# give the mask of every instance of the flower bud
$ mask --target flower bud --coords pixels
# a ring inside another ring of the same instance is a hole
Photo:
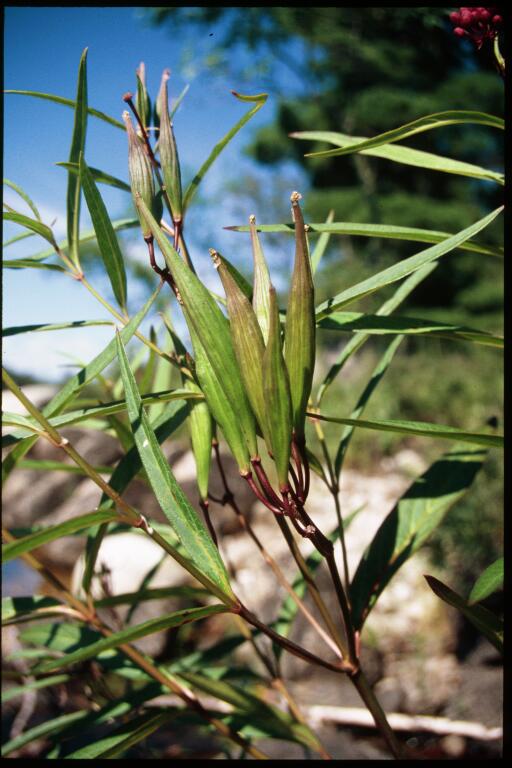
[[[139,217],[144,238],[151,237],[151,230],[137,204],[137,198],[141,198],[150,210],[157,216],[157,204],[151,162],[144,143],[134,130],[129,113],[125,111],[122,116],[125,123],[128,137],[128,159],[130,182],[133,197]]]
[[[169,117],[167,84],[170,74],[170,70],[164,70],[158,100],[160,119],[160,129],[158,146],[165,187],[171,205],[172,215],[174,222],[181,220],[182,214],[182,196],[181,175],[178,154],[172,124]]]

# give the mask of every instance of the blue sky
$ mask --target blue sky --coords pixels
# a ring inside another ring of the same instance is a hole
[[[91,8],[13,7],[5,9],[4,88],[42,91],[74,99],[79,60],[84,47],[88,47],[88,104],[119,119],[124,108],[122,94],[135,88],[135,71],[141,60],[145,62],[150,93],[156,96],[163,68],[171,68],[170,93],[172,100],[187,84],[191,87],[174,120],[185,185],[209,153],[214,144],[237,122],[248,107],[233,98],[231,89],[253,94],[269,89],[269,82],[227,82],[209,72],[200,62],[215,43],[208,33],[195,38],[186,64],[182,64],[183,38],[173,38],[168,29],[151,27],[143,21],[141,9],[130,7]],[[68,159],[74,112],[67,107],[19,95],[4,96],[4,176],[23,187],[36,203],[46,224],[55,220],[54,230],[58,237],[65,237],[66,172],[54,164]],[[38,270],[4,270],[4,326],[46,322],[108,318],[106,312],[81,286],[64,275]],[[254,130],[272,120],[276,101],[271,85],[269,102],[231,143],[204,180],[204,192],[212,202],[201,214],[202,221],[191,219],[189,245],[194,248],[193,226],[209,227],[213,244],[229,256],[233,250],[251,253],[244,236],[222,232],[222,226],[234,223],[229,200],[223,192],[225,180],[238,178],[242,172],[263,173],[242,153]],[[14,372],[32,373],[54,381],[66,374],[67,354],[86,361],[98,353],[111,337],[111,328],[99,328],[19,335],[5,339],[4,364]],[[86,158],[88,164],[127,180],[127,150],[124,132],[90,117],[87,131]],[[130,196],[103,185],[100,190],[113,218],[125,215]],[[32,237],[7,249],[7,259],[32,255],[47,247],[39,237]],[[12,190],[5,190],[5,201],[22,211],[29,213]],[[290,169],[290,191],[304,180],[297,169]],[[4,225],[4,240],[20,232],[17,225]],[[82,203],[82,228],[91,226]],[[145,259],[144,245],[130,246]],[[96,277],[95,286],[102,291],[108,286]],[[204,266],[207,255],[201,252],[197,257]]]

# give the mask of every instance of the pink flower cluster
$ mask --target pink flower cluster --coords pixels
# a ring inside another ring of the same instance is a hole
[[[455,26],[454,30],[454,34],[460,37],[467,36],[473,41],[479,50],[486,40],[494,40],[498,32],[497,28],[502,24],[503,18],[498,12],[499,8],[471,7],[464,7],[450,14],[450,19]]]

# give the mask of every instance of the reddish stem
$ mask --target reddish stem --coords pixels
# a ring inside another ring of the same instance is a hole
[[[262,493],[255,483],[251,473],[246,474],[241,475],[247,482],[249,486],[254,493],[261,502],[272,512],[277,515],[281,515],[285,514],[283,510],[272,505],[268,499],[264,497]]]
[[[255,471],[261,486],[271,504],[278,507],[282,506],[282,502],[273,489],[262,465],[260,457],[256,457],[250,460]]]

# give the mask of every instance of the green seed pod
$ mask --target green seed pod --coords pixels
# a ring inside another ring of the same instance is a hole
[[[290,459],[292,430],[292,408],[289,379],[282,351],[280,322],[275,289],[272,285],[269,290],[269,302],[270,318],[269,336],[263,359],[263,377],[264,395],[267,409],[271,448],[275,463],[281,490],[287,489],[288,483],[288,468]]]
[[[264,343],[266,344],[268,339],[270,310],[269,303],[269,289],[271,284],[269,272],[257,233],[255,216],[251,215],[249,219],[254,266],[253,295],[252,304],[262,332]]]
[[[189,268],[168,241],[142,199],[138,198],[136,202],[151,226],[151,230],[160,248],[177,287],[185,318],[194,344],[193,332],[197,336],[216,378],[215,386],[220,388],[231,409],[236,416],[239,427],[243,434],[251,457],[257,456],[257,444],[254,417],[245,393],[234,351],[228,321],[206,287]],[[222,423],[211,406],[212,416],[222,428]],[[196,367],[198,361],[196,352]]]
[[[165,187],[171,204],[172,214],[174,222],[181,220],[182,216],[182,195],[181,176],[179,160],[173,128],[169,116],[167,82],[170,76],[170,70],[164,70],[158,99],[160,118],[160,129],[158,146]]]
[[[306,406],[311,392],[315,360],[315,321],[314,288],[303,218],[299,203],[300,193],[294,192],[291,196],[293,218],[295,225],[295,237],[296,243],[295,260],[286,318],[285,343],[285,359],[289,374],[293,413],[293,424],[298,440],[303,443],[304,435]]]
[[[136,105],[137,111],[146,129],[146,131],[151,121],[151,102],[148,94],[146,85],[145,66],[144,62],[141,62],[138,69],[136,70],[137,82],[137,88]]]
[[[126,126],[128,137],[128,160],[130,181],[133,197],[139,217],[144,238],[151,237],[151,229],[137,205],[137,200],[139,196],[154,216],[158,215],[152,167],[143,141],[136,133],[133,127],[129,113],[125,111],[122,116]]]
[[[240,372],[247,396],[257,421],[264,436],[267,434],[266,417],[267,406],[263,392],[262,363],[265,348],[261,331],[252,305],[231,274],[221,256],[214,249],[210,249],[210,253],[223,285],[227,301],[227,309],[230,321],[231,337]]]
[[[191,401],[189,403],[189,423],[192,451],[195,459],[197,484],[201,500],[205,502],[208,498],[209,475],[211,463],[212,441],[212,418],[207,403],[203,400]],[[184,388],[190,391],[203,394],[197,384],[189,379],[184,379]]]

